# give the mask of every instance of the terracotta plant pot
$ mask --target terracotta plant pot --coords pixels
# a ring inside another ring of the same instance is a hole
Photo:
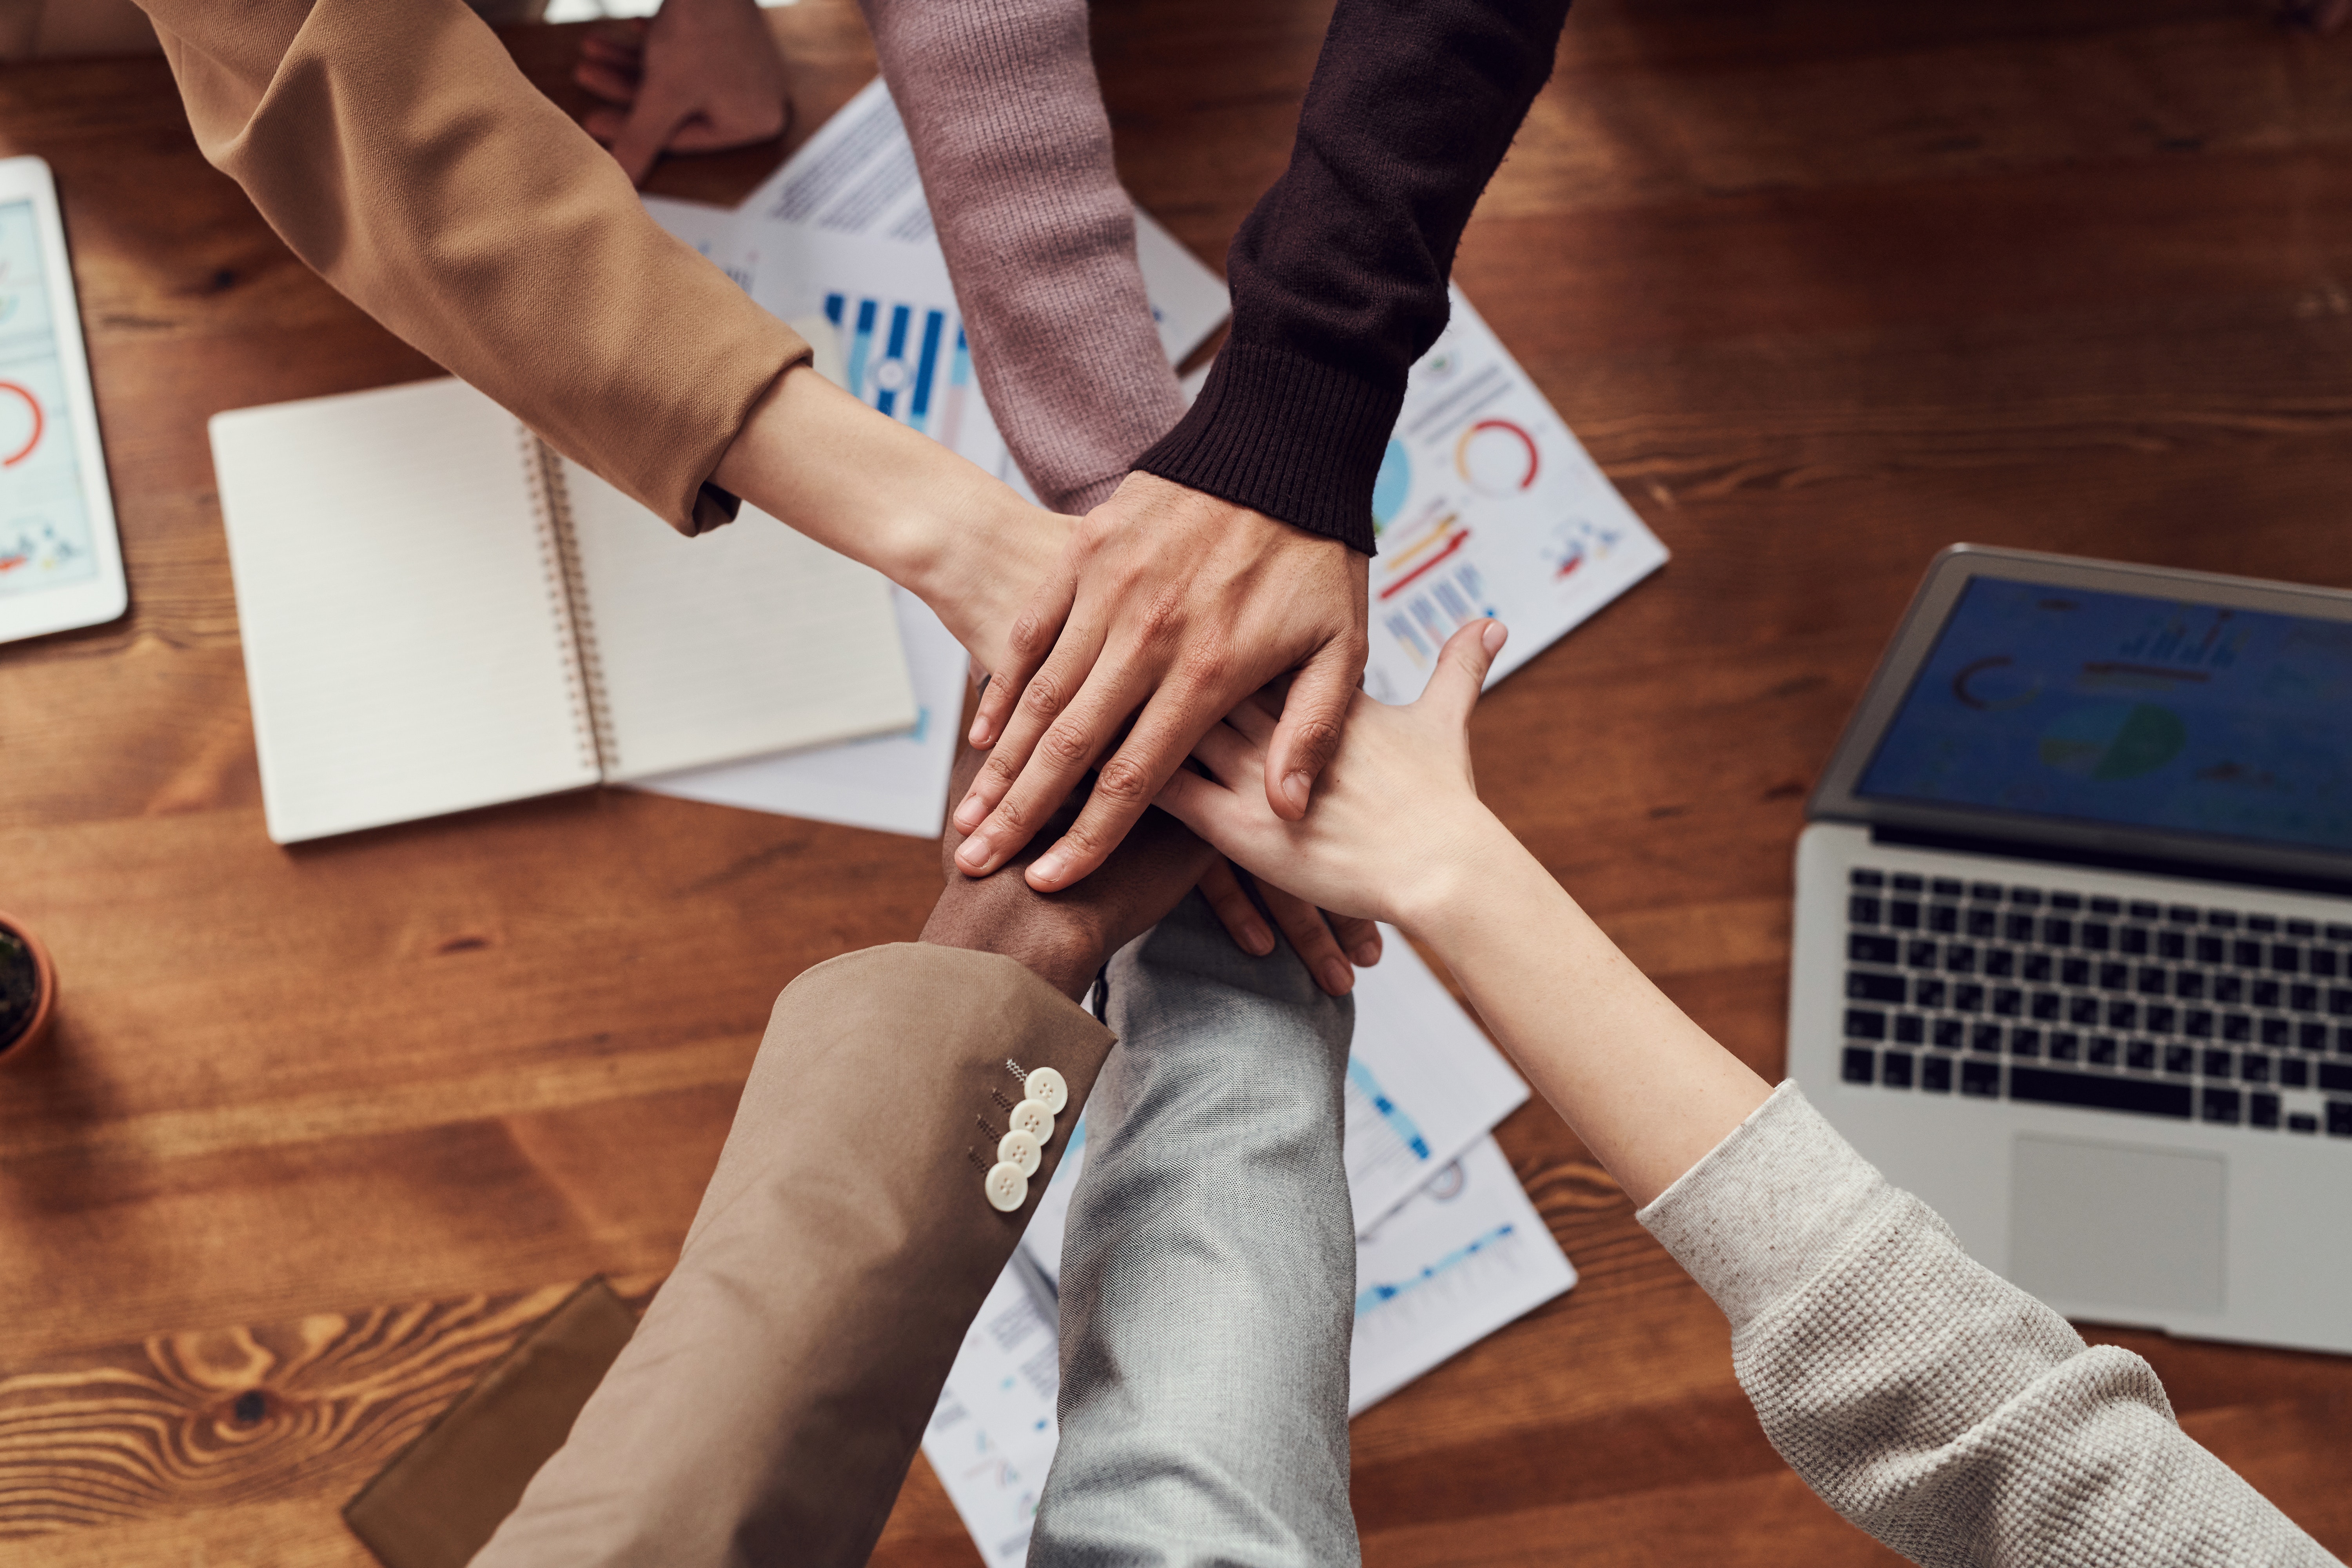
[[[46,948],[26,925],[0,912],[0,1065],[29,1052],[47,1034],[58,991],[56,972]]]

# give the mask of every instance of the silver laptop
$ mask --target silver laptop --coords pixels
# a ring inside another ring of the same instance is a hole
[[[2352,593],[1966,545],[1937,557],[1812,797],[1797,856],[1789,1068],[1814,1102],[1864,1155],[1944,1215],[1973,1256],[2071,1316],[2198,1336],[2352,1352]]]

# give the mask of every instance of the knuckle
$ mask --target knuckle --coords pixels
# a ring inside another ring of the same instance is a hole
[[[1033,831],[1029,813],[1024,802],[1013,796],[1009,796],[995,808],[993,819],[1000,827],[1009,834],[1024,836]]]
[[[1190,694],[1204,697],[1213,696],[1225,689],[1233,676],[1234,666],[1228,648],[1221,642],[1189,650],[1181,666],[1181,678]]]
[[[1034,611],[1024,611],[1014,622],[1008,637],[1010,647],[1016,655],[1024,658],[1036,658],[1051,647],[1053,630],[1043,617]]]
[[[1084,763],[1091,749],[1089,739],[1079,727],[1069,725],[1056,725],[1045,733],[1038,747],[1039,753],[1053,763],[1065,765],[1078,765]]]
[[[1117,756],[1107,763],[1097,773],[1094,793],[1108,803],[1123,806],[1148,801],[1152,794],[1149,774],[1137,762],[1124,756]]]
[[[1134,632],[1139,643],[1147,647],[1162,647],[1180,637],[1189,622],[1181,593],[1171,588],[1153,594],[1143,602],[1134,620]]]
[[[1051,672],[1042,671],[1030,681],[1023,698],[1022,705],[1029,713],[1039,719],[1050,719],[1060,711],[1068,698],[1060,680]]]
[[[1296,733],[1295,754],[1319,760],[1327,759],[1338,750],[1342,735],[1341,726],[1328,719],[1315,719],[1302,723]]]

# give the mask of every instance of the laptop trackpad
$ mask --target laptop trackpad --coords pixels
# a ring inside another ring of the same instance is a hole
[[[2095,1303],[2218,1314],[2223,1307],[2225,1161],[2221,1155],[2116,1146],[2021,1134],[2012,1149],[2010,1279],[2034,1295],[2070,1304]]]

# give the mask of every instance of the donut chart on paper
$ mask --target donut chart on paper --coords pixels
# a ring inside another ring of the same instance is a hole
[[[1526,490],[1533,486],[1540,468],[1539,450],[1532,436],[1517,422],[1491,416],[1471,424],[1457,439],[1454,455],[1455,468],[1463,479],[1480,493],[1500,496]]]
[[[13,381],[0,380],[0,407],[5,407],[5,398],[11,397],[21,400],[30,418],[29,432],[19,445],[0,458],[0,468],[12,467],[28,458],[40,443],[46,428],[46,414],[38,399],[29,389]]]

